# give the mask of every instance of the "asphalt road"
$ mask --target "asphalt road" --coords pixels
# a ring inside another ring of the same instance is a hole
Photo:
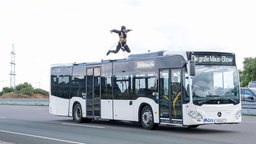
[[[78,124],[73,122],[71,118],[55,116],[48,114],[48,107],[44,106],[34,106],[0,105],[0,143],[3,144],[168,144],[166,143],[175,144],[242,144],[251,144],[255,142],[256,117],[252,117],[244,116],[242,124],[230,125],[209,125],[201,126],[195,129],[189,129],[184,127],[168,126],[161,126],[155,130],[145,130],[141,128],[136,124],[127,122],[118,122],[94,121],[91,123],[86,123]]]

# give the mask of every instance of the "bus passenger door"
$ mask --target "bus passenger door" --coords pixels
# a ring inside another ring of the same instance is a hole
[[[93,68],[87,68],[87,76],[86,80],[87,90],[86,107],[86,117],[91,118],[99,118],[101,111],[100,113],[101,104],[100,106],[101,86],[101,75],[100,77],[101,72],[101,68],[99,67],[95,67]]]
[[[170,98],[169,89],[169,69],[162,69],[164,70],[160,70],[160,74],[159,87],[159,101],[160,117],[160,122],[170,122],[170,107],[171,109],[170,105],[169,96]]]
[[[171,80],[170,84],[171,92],[171,114],[172,122],[177,123],[182,123],[182,108],[181,91],[181,69],[171,69]]]
[[[162,69],[161,71],[160,69],[159,92],[159,100],[160,118],[160,122],[175,123],[182,123],[182,110],[181,91],[181,69]]]

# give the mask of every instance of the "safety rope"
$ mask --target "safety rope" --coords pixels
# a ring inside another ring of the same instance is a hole
[[[117,42],[111,46],[108,50],[108,51],[112,49],[115,45],[117,45],[118,42]],[[104,56],[102,60],[103,61],[106,57],[108,55],[104,54]]]
[[[127,59],[125,52],[125,50],[123,46],[121,45],[123,47],[120,48],[123,52],[125,59]],[[115,44],[108,49],[108,51],[112,49],[113,47],[117,45],[118,42],[115,43]],[[103,57],[102,62],[106,57],[108,55],[104,55],[104,59]]]

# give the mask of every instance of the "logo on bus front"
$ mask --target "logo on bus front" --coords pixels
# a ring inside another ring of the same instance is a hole
[[[213,123],[214,121],[214,119],[210,118],[205,118],[202,120],[206,123]]]

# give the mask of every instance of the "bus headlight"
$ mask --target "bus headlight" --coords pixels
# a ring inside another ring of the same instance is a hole
[[[203,118],[201,114],[195,111],[189,111],[186,113],[194,119],[199,120],[203,119]]]
[[[241,110],[240,110],[238,111],[237,111],[236,115],[235,113],[235,118],[238,119],[241,117]]]

